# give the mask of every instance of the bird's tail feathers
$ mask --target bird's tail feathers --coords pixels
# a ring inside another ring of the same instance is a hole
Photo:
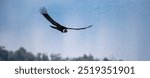
[[[53,28],[58,28],[56,26],[48,25]]]

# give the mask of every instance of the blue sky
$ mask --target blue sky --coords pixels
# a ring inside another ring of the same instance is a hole
[[[104,57],[120,59],[127,60],[150,60],[150,35],[149,37],[150,31],[150,4],[150,0],[1,0],[0,3],[0,45],[6,46],[7,49],[16,51],[21,46],[25,48],[29,51],[36,53],[39,52],[43,52],[48,54],[55,53],[59,53],[63,55],[61,56],[68,57],[75,57],[80,56],[84,54],[91,54],[98,58],[102,58]],[[57,21],[63,25],[70,27],[84,27],[92,24],[94,26],[86,30],[80,31],[76,31],[70,30],[68,33],[64,34],[49,27],[50,23],[40,14],[39,9],[43,6],[47,8],[49,14]]]

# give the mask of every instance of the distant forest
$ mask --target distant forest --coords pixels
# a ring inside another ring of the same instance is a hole
[[[96,58],[90,54],[88,55],[85,54],[81,56],[72,58],[67,58],[69,57],[64,58],[60,55],[62,54],[52,54],[48,55],[44,53],[40,53],[34,54],[32,52],[28,52],[25,48],[22,47],[15,51],[10,51],[6,50],[4,46],[0,46],[0,61],[123,61],[119,59],[120,60],[113,59],[109,59],[106,57],[102,59]]]

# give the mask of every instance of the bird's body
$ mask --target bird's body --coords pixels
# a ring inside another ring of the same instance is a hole
[[[48,15],[47,10],[45,8],[41,8],[41,10],[40,10],[42,15],[50,22],[55,26],[51,26],[51,27],[60,31],[63,33],[69,32],[67,30],[67,29],[76,30],[82,30],[88,28],[90,28],[92,25],[82,28],[69,28],[62,25],[61,25],[52,19],[52,17]]]
[[[66,33],[67,32],[67,28],[63,26],[60,27],[52,26],[51,27],[60,31],[63,33]]]

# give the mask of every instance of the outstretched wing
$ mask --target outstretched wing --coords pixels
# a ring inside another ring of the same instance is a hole
[[[61,26],[61,25],[52,19],[49,15],[46,9],[47,8],[42,7],[40,10],[41,14],[50,22],[54,25],[57,26]]]
[[[66,29],[77,30],[81,30],[86,29],[92,27],[92,25],[89,25],[89,26],[81,28],[68,28]]]

